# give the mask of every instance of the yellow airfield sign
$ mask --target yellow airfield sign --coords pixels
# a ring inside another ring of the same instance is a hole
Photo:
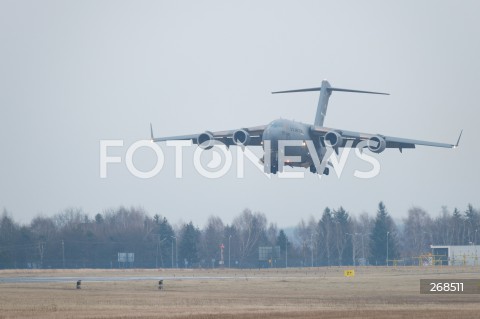
[[[355,274],[354,270],[345,270],[344,272],[344,276],[347,277],[353,277]]]

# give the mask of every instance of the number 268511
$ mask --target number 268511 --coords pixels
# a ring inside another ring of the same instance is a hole
[[[440,282],[438,283],[430,283],[430,292],[463,292],[463,283],[459,282],[442,283]]]

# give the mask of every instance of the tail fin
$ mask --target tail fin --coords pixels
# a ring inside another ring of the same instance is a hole
[[[328,104],[329,99],[332,92],[333,91],[345,92],[362,93],[374,94],[389,95],[388,93],[365,91],[347,89],[337,88],[331,87],[329,82],[323,79],[321,87],[292,90],[272,92],[272,94],[283,93],[307,92],[312,91],[320,91],[320,97],[318,102],[317,111],[314,123],[315,126],[323,126],[324,121],[327,110]]]

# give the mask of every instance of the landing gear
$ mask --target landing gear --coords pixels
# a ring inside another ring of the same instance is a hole
[[[313,173],[317,173],[317,169],[316,169],[315,165],[311,164],[313,165],[310,165],[310,172]],[[323,173],[323,175],[329,175],[329,168],[327,167],[325,167]]]
[[[271,172],[272,174],[276,174],[278,171],[278,152],[272,152],[271,155]]]
[[[271,156],[270,157],[270,163],[265,162],[265,157],[263,157],[260,161],[264,166],[264,172],[268,174],[276,174],[278,171],[278,156],[276,152],[272,152]]]
[[[327,166],[324,170],[323,175],[329,175],[329,169]]]
[[[271,168],[271,172],[272,174],[276,174],[278,171],[278,164],[272,164]]]

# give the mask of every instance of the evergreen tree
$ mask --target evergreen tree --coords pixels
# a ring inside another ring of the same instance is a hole
[[[18,235],[18,231],[19,227],[8,214],[5,208],[2,215],[0,218],[0,268],[14,268],[16,264],[17,251],[13,248],[16,241]]]
[[[469,204],[466,211],[465,212],[465,240],[464,244],[473,244],[476,240],[476,231],[478,227],[479,221],[479,215],[477,211],[475,210],[471,204]]]
[[[320,256],[320,264],[330,266],[331,264],[332,251],[334,242],[333,237],[334,233],[333,222],[333,218],[331,210],[327,206],[323,213],[321,218],[318,223],[318,232],[319,244],[316,246],[319,247],[318,256]]]
[[[95,215],[95,222],[98,224],[102,224],[104,221],[103,215],[99,213]]]
[[[277,237],[276,242],[277,245],[280,246],[280,251],[284,253],[287,246],[287,242],[288,240],[286,235],[283,229],[281,229]]]
[[[351,263],[352,261],[352,248],[351,236],[346,235],[350,232],[350,218],[348,213],[342,206],[338,210],[334,210],[333,215],[334,228],[336,248],[337,252],[338,264],[339,266]]]
[[[170,249],[175,240],[175,234],[173,229],[166,218],[161,219],[161,216],[155,215],[154,220],[158,225],[158,247],[160,259],[160,265],[165,268],[166,266],[171,267],[175,265],[175,261],[172,266],[172,260],[175,259],[175,253],[174,249]]]
[[[395,225],[392,219],[388,213],[383,202],[379,202],[378,209],[370,239],[371,256],[370,260],[370,264],[375,265],[385,265],[387,262],[387,248],[388,250],[388,259],[391,260],[398,256],[397,241],[396,243],[397,234]]]
[[[182,234],[178,249],[179,259],[180,265],[184,264],[186,268],[191,266],[199,261],[199,249],[198,245],[200,238],[200,232],[191,222],[183,226]]]
[[[464,223],[463,218],[460,212],[457,208],[455,208],[452,215],[453,238],[453,244],[455,245],[459,245],[463,244],[464,241],[463,236],[463,227]]]

